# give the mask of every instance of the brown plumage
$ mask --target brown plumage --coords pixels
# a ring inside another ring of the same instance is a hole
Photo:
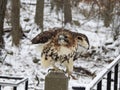
[[[45,31],[39,34],[30,41],[34,44],[37,44],[42,43],[40,44],[44,43],[43,44],[49,41],[52,37],[53,36],[55,36],[55,31],[53,30],[48,30],[50,31]]]
[[[39,34],[34,38],[32,39],[32,43],[35,44],[42,44],[43,48],[42,47],[41,58],[41,66],[45,68],[53,67],[55,70],[59,70],[60,69],[59,66],[60,66],[64,67],[66,71],[64,72],[66,72],[70,75],[72,73],[73,69],[73,63],[78,47],[80,46],[84,48],[88,48],[89,47],[89,43],[85,35],[84,37],[84,34],[80,34],[70,31],[66,29],[60,28],[53,28],[52,30],[46,31]]]

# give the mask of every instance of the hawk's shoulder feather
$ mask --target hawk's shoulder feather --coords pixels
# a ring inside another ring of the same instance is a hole
[[[37,44],[42,43],[40,44],[48,42],[54,35],[55,37],[55,30],[48,30],[50,31],[45,31],[39,34],[31,40],[32,44]]]

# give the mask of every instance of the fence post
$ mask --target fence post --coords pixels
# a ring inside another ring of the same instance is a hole
[[[114,69],[114,90],[117,90],[118,88],[118,64],[117,64]]]
[[[111,72],[112,71],[108,72],[107,77],[107,90],[111,90]]]
[[[102,79],[97,85],[97,90],[102,90]]]
[[[28,90],[28,79],[25,83],[25,90]]]
[[[45,78],[45,90],[68,90],[68,76],[67,78],[63,72],[50,72]]]
[[[13,86],[13,90],[17,90],[17,89],[16,85],[14,88]]]

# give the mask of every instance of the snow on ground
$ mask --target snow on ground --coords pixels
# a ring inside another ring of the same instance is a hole
[[[73,20],[77,20],[78,22],[82,23],[86,22],[86,23],[80,26],[66,24],[65,28],[69,29],[73,31],[82,33],[88,36],[90,43],[90,48],[88,52],[90,53],[94,52],[91,56],[84,58],[82,57],[75,61],[74,65],[78,67],[82,67],[93,73],[97,75],[100,71],[104,70],[105,67],[109,65],[110,62],[120,54],[120,39],[113,41],[111,31],[112,33],[111,28],[105,28],[102,21],[99,20],[99,23],[96,19],[92,19],[88,21],[83,18],[85,18],[83,15],[79,14],[74,11],[73,14]],[[44,86],[44,79],[47,72],[42,69],[41,70],[40,61],[40,54],[41,53],[36,50],[36,45],[32,45],[29,39],[22,39],[20,43],[21,43],[19,48],[14,46],[12,46],[11,37],[7,32],[4,36],[5,42],[5,50],[2,50],[2,55],[0,61],[0,75],[17,76],[29,78],[29,90],[43,90]],[[29,33],[25,33],[26,36],[31,39],[37,35],[40,31],[39,27],[34,23],[35,7],[35,5],[27,5],[27,3],[36,3],[36,0],[22,0],[22,4],[24,2],[22,5],[20,17],[21,24],[24,31],[29,31]],[[56,18],[58,18],[55,12],[50,13],[50,8],[46,5],[44,19],[45,19],[44,23],[45,27],[44,25],[45,30],[48,30],[49,28],[58,27],[62,27],[62,25],[61,21]],[[75,76],[77,76],[78,80],[76,80],[70,79],[69,83],[69,87],[84,84],[88,84],[95,77],[85,74],[76,72],[79,73]],[[18,86],[21,87],[17,90],[22,90],[23,86]],[[9,26],[6,22],[5,24],[5,28]],[[6,90],[9,88],[7,87],[2,87]],[[112,43],[109,45],[104,45],[107,43]],[[59,18],[63,18],[61,17],[59,17]],[[39,84],[39,85],[36,84],[40,83]],[[27,19],[28,21],[25,20]]]

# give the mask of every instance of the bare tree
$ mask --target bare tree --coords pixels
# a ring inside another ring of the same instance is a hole
[[[64,0],[64,23],[66,24],[67,23],[71,23],[72,21],[72,16],[71,7],[70,0]]]
[[[58,15],[59,11],[62,10],[63,10],[63,5],[64,1],[63,3],[64,0],[50,0],[51,7],[51,11],[55,9],[56,14]]]
[[[2,48],[4,43],[3,36],[2,38],[3,34],[3,26],[4,22],[5,12],[6,8],[7,0],[0,0],[0,48]]]
[[[43,32],[43,22],[44,18],[43,20],[44,12],[44,0],[37,0],[36,11],[35,18],[35,22],[39,27],[40,25],[40,27],[42,30]]]
[[[51,6],[51,11],[54,10],[55,10],[56,14],[57,13],[59,19],[59,13],[58,15],[59,11],[61,11],[62,9],[64,16],[64,23],[66,24],[67,23],[71,23],[72,21],[72,17],[71,4],[71,0],[50,0]]]
[[[103,15],[104,19],[104,24],[106,27],[110,27],[109,26],[112,21],[113,15],[112,14],[114,9],[115,3],[115,1],[113,0],[114,1],[110,0],[104,0],[107,2],[104,3],[104,7],[105,7]]]
[[[12,0],[12,4],[11,2],[12,6],[12,10],[11,14],[12,18],[11,16],[12,31],[12,40],[14,45],[18,46],[21,38],[22,36],[22,28],[20,26],[20,0]]]

